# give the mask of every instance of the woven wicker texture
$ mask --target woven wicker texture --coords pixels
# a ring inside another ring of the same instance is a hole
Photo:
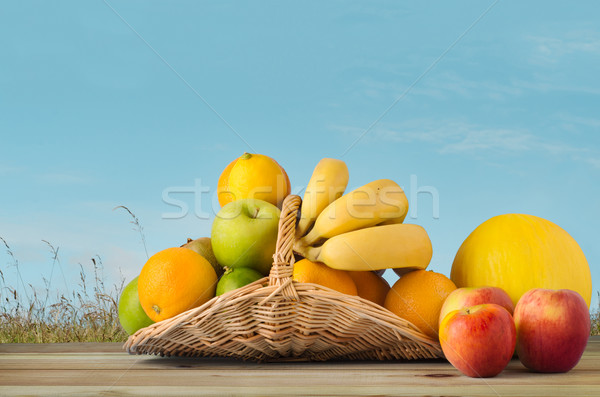
[[[319,285],[291,281],[294,259],[292,247],[297,216],[301,201],[300,196],[290,195],[284,201],[279,226],[279,232],[274,262],[269,276],[244,287],[214,298],[201,306],[137,331],[126,342],[124,347],[130,354],[155,354],[167,356],[210,356],[233,357],[257,361],[310,360],[321,361],[333,359],[374,360],[433,358],[443,357],[439,343],[431,339],[410,323],[378,305],[357,296],[349,296]]]

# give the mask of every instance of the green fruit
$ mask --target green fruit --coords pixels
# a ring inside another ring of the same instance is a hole
[[[147,315],[141,306],[138,295],[138,277],[135,277],[124,289],[120,297],[118,305],[118,314],[120,323],[124,330],[130,335],[140,329],[148,326],[154,323]]]
[[[219,211],[213,222],[211,233],[211,241],[214,254],[221,266],[232,268],[240,268],[245,267],[255,269],[265,276],[269,274],[273,261],[278,233],[278,227],[280,211],[276,206],[263,200],[247,198],[234,201],[227,204]]]
[[[243,268],[228,268],[218,282],[216,289],[216,297],[225,293],[242,287],[262,278],[263,278],[263,275],[254,269],[241,267]]]
[[[217,277],[219,277],[223,274],[224,270],[222,266],[218,262],[213,252],[211,243],[211,239],[208,237],[203,237],[193,240],[188,238],[188,242],[180,247],[190,249],[196,252],[205,258],[211,265],[217,274]]]

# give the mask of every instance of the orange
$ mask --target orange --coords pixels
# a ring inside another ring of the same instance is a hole
[[[221,174],[219,178],[217,190],[219,203],[222,207],[231,201],[247,198],[261,199],[279,207],[286,196],[290,194],[291,188],[290,182],[286,171],[275,160],[267,155],[245,153],[230,163]]]
[[[409,321],[427,335],[438,340],[439,318],[442,305],[446,298],[452,291],[456,289],[456,285],[445,275],[431,271],[421,270],[416,270],[403,275],[392,287],[388,293],[383,306],[400,317]]]
[[[307,259],[302,259],[294,264],[292,279],[297,282],[310,283],[315,283],[330,288],[347,295],[357,295],[357,288],[347,271],[339,270],[331,268],[320,262],[314,262]]]
[[[384,305],[385,299],[390,287],[386,280],[384,278],[372,271],[348,271],[348,273],[354,282],[357,288],[357,295],[382,306]]]
[[[138,279],[138,292],[140,304],[150,319],[156,322],[169,318],[188,310],[201,305],[214,297],[217,280],[217,275],[210,263],[198,253],[186,248],[168,248],[153,255],[145,264]]]

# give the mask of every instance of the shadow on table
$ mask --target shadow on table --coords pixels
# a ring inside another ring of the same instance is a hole
[[[142,359],[137,363],[141,365],[179,368],[200,368],[204,367],[217,368],[233,368],[237,367],[252,368],[263,368],[267,367],[271,368],[286,367],[302,367],[309,366],[313,368],[324,366],[331,368],[331,366],[342,366],[347,367],[368,365],[389,366],[404,363],[429,365],[436,364],[449,364],[445,359],[394,360],[379,361],[371,360],[339,360],[317,361],[308,361],[305,359],[297,359],[291,358],[283,360],[258,362],[241,360],[236,358],[218,357],[164,357],[149,355],[139,355]]]

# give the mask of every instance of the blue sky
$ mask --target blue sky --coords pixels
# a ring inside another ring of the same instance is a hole
[[[596,19],[599,3],[476,1],[414,3],[387,1],[361,2],[255,2],[131,1],[4,1],[0,15],[0,175],[4,192],[0,198],[0,235],[12,246],[25,282],[38,286],[51,274],[52,257],[43,239],[58,247],[64,278],[56,267],[51,286],[68,292],[78,281],[79,264],[91,273],[91,257],[101,256],[107,285],[136,276],[147,257],[126,213],[112,208],[126,204],[142,221],[149,254],[210,233],[217,177],[231,160],[247,151],[271,155],[286,169],[296,192],[306,184],[316,163],[323,157],[343,158],[350,170],[350,188],[381,178],[392,178],[405,188],[416,216],[408,220],[426,227],[435,251],[430,268],[448,274],[458,246],[477,225],[495,215],[512,212],[535,214],[559,224],[579,242],[592,268],[595,307],[600,286],[599,248],[600,194],[600,28]],[[16,270],[3,250],[0,254],[0,265],[8,284],[16,285]],[[171,219],[177,208],[162,200],[166,193],[190,206],[188,215]],[[439,216],[435,217],[432,196],[418,189],[438,192]],[[191,193],[197,183],[211,190],[201,195]],[[210,214],[202,220],[194,212]]]

